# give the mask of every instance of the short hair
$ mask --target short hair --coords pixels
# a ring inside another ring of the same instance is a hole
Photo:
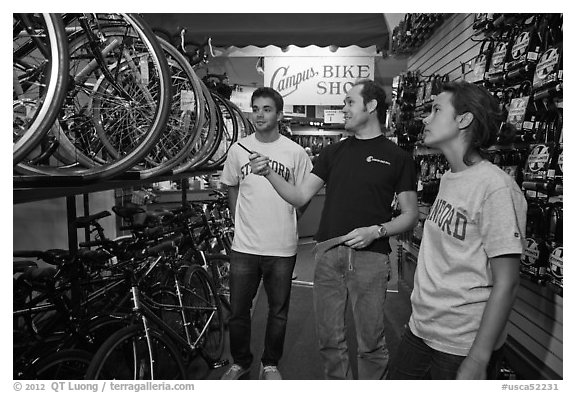
[[[364,79],[356,82],[353,86],[363,86],[362,90],[359,94],[363,97],[364,105],[365,105],[372,100],[376,100],[377,104],[377,113],[378,119],[380,123],[386,123],[386,113],[388,106],[386,102],[386,94],[383,88],[381,87],[373,81],[368,79]]]
[[[497,100],[485,87],[468,82],[462,81],[457,82],[448,82],[442,86],[442,92],[451,92],[451,103],[454,108],[457,116],[468,112],[473,115],[473,119],[469,126],[469,137],[470,144],[464,156],[464,162],[468,165],[472,164],[469,158],[472,151],[477,151],[483,158],[487,155],[481,150],[496,144],[498,131],[503,120],[503,113]]]
[[[256,98],[269,98],[273,100],[275,104],[276,108],[276,112],[280,112],[283,111],[284,102],[282,97],[277,91],[272,88],[268,87],[260,87],[255,90],[252,95],[251,100],[251,106],[252,106]]]

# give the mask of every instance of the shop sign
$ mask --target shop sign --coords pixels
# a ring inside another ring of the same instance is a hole
[[[266,57],[265,64],[264,85],[274,88],[283,96],[285,104],[292,105],[342,105],[347,92],[358,79],[374,79],[374,57]]]

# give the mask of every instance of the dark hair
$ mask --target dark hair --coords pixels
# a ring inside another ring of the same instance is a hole
[[[260,87],[253,92],[251,99],[251,106],[256,98],[268,98],[272,99],[275,103],[276,108],[276,112],[280,112],[283,111],[283,107],[284,103],[282,96],[278,92],[272,88],[268,87]]]
[[[389,105],[385,102],[386,98],[386,94],[382,87],[378,85],[373,81],[368,79],[364,79],[357,82],[352,86],[363,86],[362,90],[360,94],[363,97],[364,105],[372,100],[376,100],[377,104],[377,113],[378,119],[380,123],[385,123],[386,119],[386,112]]]
[[[470,157],[471,153],[475,151],[485,158],[486,156],[484,149],[495,144],[497,139],[497,134],[503,118],[503,113],[496,98],[484,87],[463,81],[458,82],[449,82],[443,85],[442,91],[452,93],[451,99],[451,103],[454,108],[457,115],[460,115],[469,112],[473,115],[473,119],[468,128],[468,136],[470,144],[464,155],[464,164],[471,165]]]

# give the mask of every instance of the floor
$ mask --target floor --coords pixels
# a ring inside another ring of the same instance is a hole
[[[300,240],[297,259],[295,268],[287,330],[283,357],[279,365],[284,379],[299,380],[309,380],[324,379],[321,361],[317,346],[314,324],[314,313],[312,303],[312,295],[313,275],[315,266],[312,251],[314,244],[311,239],[305,238]],[[397,281],[397,274],[393,274],[389,286],[385,308],[385,316],[387,320],[385,334],[390,353],[394,352],[399,342],[401,333],[410,315],[409,289],[402,281]],[[255,356],[249,379],[258,379],[259,362],[263,349],[263,342],[267,312],[267,304],[265,291],[261,287],[254,302],[252,322],[252,351]],[[206,365],[201,362],[192,362],[189,371],[189,379],[219,379],[228,367],[213,370],[209,370]],[[354,327],[351,312],[348,312],[347,318],[349,329],[347,333],[347,339],[354,376],[356,376],[356,364],[355,360],[356,344]],[[228,342],[226,342],[224,357],[231,361]],[[391,255],[391,261],[396,263],[396,255],[394,251]],[[397,265],[393,262],[393,267],[397,273]],[[396,249],[394,241],[391,248]],[[228,336],[226,331],[226,341]]]

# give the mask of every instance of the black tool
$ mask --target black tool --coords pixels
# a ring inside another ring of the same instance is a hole
[[[237,143],[238,145],[250,154],[253,154],[253,152],[240,143],[238,141]]]

